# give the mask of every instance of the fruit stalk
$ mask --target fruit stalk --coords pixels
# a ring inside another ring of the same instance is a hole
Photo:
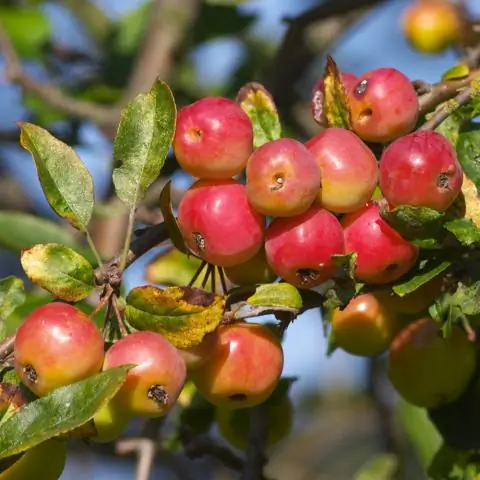
[[[0,362],[7,358],[13,351],[15,339],[15,335],[10,335],[10,336],[6,338],[1,342],[0,343]]]

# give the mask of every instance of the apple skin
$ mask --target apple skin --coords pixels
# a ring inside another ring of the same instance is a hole
[[[271,395],[278,383],[283,369],[284,358],[281,344],[275,335],[264,325],[249,323],[236,323],[229,325],[221,325],[218,329],[218,341],[207,361],[202,365],[190,373],[190,377],[203,397],[215,406],[233,409],[251,407],[264,402]]]
[[[95,429],[98,434],[88,439],[98,443],[109,443],[121,436],[133,418],[129,411],[122,409],[119,405],[114,402],[110,402],[98,411],[93,418]]]
[[[380,164],[380,187],[385,198],[391,206],[408,205],[430,208],[439,211],[444,211],[452,205],[461,190],[463,182],[463,170],[457,159],[455,151],[450,143],[443,135],[433,131],[416,131],[393,142],[386,148],[381,157]]]
[[[337,254],[343,254],[345,250],[344,237],[342,227],[338,219],[330,212],[314,204],[308,211],[301,215],[294,217],[275,219],[269,226],[266,233],[265,247],[268,264],[277,275],[298,288],[308,289],[323,283],[332,277],[337,267],[331,256]]]
[[[379,207],[374,201],[357,211],[347,214],[343,217],[342,222],[344,229],[346,253],[357,252],[357,257],[355,275],[358,280],[370,284],[385,284],[395,281],[408,272],[414,265],[418,257],[418,248],[404,239],[390,226],[381,218]]]
[[[69,304],[61,302],[54,302],[37,308],[23,321],[17,332],[14,346],[15,360],[15,368],[23,383],[34,393],[38,396],[42,396],[57,388],[85,379],[99,372],[104,359],[104,340],[100,331],[93,321],[84,313]]]
[[[54,438],[45,441],[30,449],[20,456],[20,458],[8,468],[0,472],[0,480],[41,480],[59,480],[64,470],[67,457],[67,448],[64,440]]]
[[[401,325],[398,315],[383,299],[381,293],[369,292],[357,296],[350,301],[343,310],[338,309],[333,312],[331,322],[334,344],[352,355],[361,356],[374,356],[384,353],[389,347],[391,342],[400,329]]]
[[[434,54],[439,53],[445,50],[461,39],[462,21],[458,7],[448,0],[421,0],[410,4],[405,11],[402,20],[402,27],[405,37],[412,47],[418,51],[425,54]]]
[[[132,333],[116,342],[106,353],[103,367],[104,371],[118,366],[131,364],[136,366],[129,371],[125,382],[111,401],[121,410],[130,414],[150,418],[157,418],[166,415],[174,405],[184,385],[186,378],[186,367],[181,353],[161,335],[153,332],[142,331]],[[160,389],[159,398],[155,398],[155,389]]]
[[[377,161],[373,153],[360,138],[350,131],[340,128],[327,128],[308,141],[305,145],[315,157],[320,168],[322,183],[322,188],[318,191],[317,203],[333,213],[346,213],[354,211],[360,208],[371,199],[378,182],[379,172]]]
[[[240,173],[245,167],[248,159],[253,149],[253,126],[248,116],[237,103],[229,99],[220,97],[206,97],[180,109],[177,116],[176,129],[173,142],[173,149],[177,160],[184,171],[197,178],[220,179],[228,179]]]
[[[409,79],[401,72],[392,68],[378,68],[365,73],[358,77],[355,85],[350,88],[348,95],[348,101],[353,129],[356,134],[365,141],[383,143],[389,142],[409,133],[414,129],[419,115],[419,107],[417,94]]]
[[[217,331],[215,331],[206,335],[200,344],[194,346],[188,349],[178,349],[183,358],[188,371],[192,370],[197,368],[205,362],[211,354],[217,340]]]
[[[249,414],[248,409],[238,409],[234,410],[227,408],[217,408],[215,417],[221,436],[237,449],[245,451],[248,447],[249,423]],[[289,435],[292,429],[294,417],[294,408],[290,399],[287,395],[277,403],[268,407],[267,412],[268,421],[266,445],[271,446],[279,442]]]
[[[233,283],[240,286],[270,283],[274,282],[277,278],[277,276],[271,269],[266,259],[265,249],[263,247],[253,258],[246,262],[232,267],[225,267],[224,270],[226,277]]]
[[[289,217],[301,214],[311,206],[321,187],[321,180],[320,169],[315,158],[302,143],[294,139],[282,138],[267,143],[258,148],[249,158],[246,169],[246,183],[247,195],[250,203],[256,210],[264,215],[274,217]]]
[[[442,338],[440,329],[437,323],[428,316],[411,323],[398,333],[391,345],[389,352],[388,367],[388,375],[392,384],[401,397],[414,405],[425,408],[434,408],[451,403],[458,399],[467,388],[474,374],[476,367],[476,349],[474,343],[470,342],[465,333],[458,326],[454,326],[450,337]]]
[[[261,249],[264,240],[265,224],[265,217],[253,209],[248,200],[245,186],[235,180],[199,180],[187,190],[181,200],[178,210],[178,221],[185,241],[189,248],[201,258],[214,265],[225,267],[233,266],[248,261]]]

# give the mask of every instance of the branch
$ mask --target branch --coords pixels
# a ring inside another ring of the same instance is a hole
[[[314,52],[308,42],[308,30],[314,23],[331,19],[335,17],[345,20],[345,15],[351,13],[351,20],[340,24],[340,28],[331,29],[328,39],[325,43],[325,47],[341,33],[345,27],[357,20],[359,11],[373,6],[386,0],[330,0],[307,11],[289,22],[289,27],[276,56],[272,70],[266,83],[275,100],[277,106],[283,115],[287,115],[291,105],[295,100],[295,85],[298,79],[305,73],[309,66],[317,56],[319,52]]]
[[[166,80],[170,76],[175,53],[183,40],[185,32],[189,30],[199,10],[200,0],[155,0],[151,8],[150,21],[144,42],[121,103],[126,104],[140,92],[149,90],[157,77]]]
[[[13,352],[15,339],[15,335],[10,335],[10,336],[6,338],[1,342],[0,343],[0,361],[2,361],[5,359]]]
[[[268,425],[268,412],[265,404],[261,404],[250,409],[249,414],[249,442],[245,464],[241,480],[261,480],[264,476],[263,471],[267,460],[265,453]]]
[[[455,111],[461,106],[467,104],[471,99],[475,92],[474,88],[470,86],[461,91],[454,99],[444,104],[435,112],[432,115],[418,130],[434,130]]]
[[[135,480],[150,480],[152,471],[153,469],[158,446],[156,441],[149,438],[128,438],[126,439],[122,439],[117,442],[115,448],[117,454],[122,455],[133,453],[137,455],[138,459],[137,463]]]

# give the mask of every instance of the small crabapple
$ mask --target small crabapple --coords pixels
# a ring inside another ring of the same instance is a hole
[[[390,144],[383,153],[380,162],[380,187],[385,198],[391,206],[408,205],[429,208],[440,211],[444,211],[451,206],[461,189],[463,181],[463,171],[457,159],[454,149],[446,138],[437,132],[425,130],[427,131],[417,131],[398,139]]]
[[[358,78],[354,86],[349,90],[348,101],[353,129],[357,135],[365,141],[385,143],[400,137],[412,131],[416,124],[419,113],[419,107],[417,94],[409,79],[401,72],[392,68],[380,68],[365,73]]]
[[[370,200],[377,185],[379,173],[376,159],[372,151],[353,132],[340,128],[327,128],[307,142],[306,146],[315,157],[320,168],[322,188],[318,191],[317,202],[331,212],[340,213],[345,213],[357,210]]]
[[[88,378],[100,371],[104,357],[104,342],[102,334],[93,321],[83,312],[69,304],[61,302],[55,302],[38,307],[23,321],[17,332],[14,345],[15,363],[15,368],[23,383],[38,396],[42,396],[57,388]]]
[[[212,264],[227,267],[243,263],[251,259],[262,247],[264,238],[265,218],[248,203],[245,185],[233,180],[199,180],[184,194],[178,209],[178,221],[185,241],[191,250],[203,259]]]
[[[303,213],[311,206],[320,189],[321,183],[320,170],[315,158],[302,143],[296,140],[285,138],[281,138],[264,144],[255,151],[248,160],[246,171],[246,186],[248,199],[251,205],[259,212],[267,216],[280,217],[289,217]]]
[[[345,248],[347,253],[357,252],[355,275],[358,280],[370,284],[386,284],[396,280],[408,272],[414,265],[418,257],[418,248],[414,245],[401,237],[399,233],[396,231],[381,218],[379,208],[376,203],[372,202],[356,212],[347,214],[343,217],[342,222],[345,238]]]
[[[314,205],[306,212],[299,216],[275,219],[267,228],[265,246],[267,261],[274,272],[280,277],[295,286],[308,289],[323,283],[331,278],[335,272],[337,266],[331,257],[336,254],[343,254],[345,250],[344,238],[342,227],[337,218],[330,212],[318,206]]]
[[[186,366],[181,354],[174,346],[158,333],[144,331],[132,333],[116,342],[106,353],[103,370],[123,365],[131,364],[136,366],[129,371],[125,382],[111,401],[115,403],[118,408],[129,414],[152,418],[164,416],[174,405],[184,385],[186,377]]]
[[[388,367],[388,373],[391,383],[402,397],[409,402],[417,406],[427,408],[434,408],[454,401],[460,397],[466,389],[475,371],[476,365],[476,351],[475,346],[458,326],[454,326],[450,336],[446,338],[442,337],[439,325],[428,316],[411,323],[398,333],[391,345],[389,352]]]
[[[186,172],[195,177],[214,179],[228,179],[240,173],[244,168],[253,149],[253,129],[252,124],[248,116],[236,102],[223,97],[206,97],[180,109],[177,116],[175,136],[173,142],[173,148],[176,159],[180,165]]]
[[[271,395],[278,383],[282,372],[284,359],[282,345],[274,334],[264,325],[249,323],[236,323],[217,327],[218,334],[217,341],[207,361],[191,372],[190,377],[203,397],[215,406],[233,409],[250,407],[260,404]]]

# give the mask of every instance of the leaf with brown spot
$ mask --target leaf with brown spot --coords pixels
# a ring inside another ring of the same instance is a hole
[[[35,283],[59,298],[68,301],[74,302],[82,300],[88,297],[95,289],[94,271],[92,265],[82,256],[73,250],[62,245],[54,244],[40,244],[23,251],[21,255],[21,264],[27,276]]]
[[[177,348],[186,349],[201,343],[205,335],[214,331],[222,320],[225,304],[225,298],[194,287],[170,287],[163,289],[152,286],[145,286],[132,289],[126,298],[127,304],[125,312],[127,321],[136,329],[156,332],[161,334]]]
[[[323,81],[318,82],[312,94],[312,109],[315,121],[324,127],[337,127],[352,130],[351,120],[350,115],[345,88],[341,78],[341,74],[334,60],[331,56],[327,55],[327,60],[323,75]]]

